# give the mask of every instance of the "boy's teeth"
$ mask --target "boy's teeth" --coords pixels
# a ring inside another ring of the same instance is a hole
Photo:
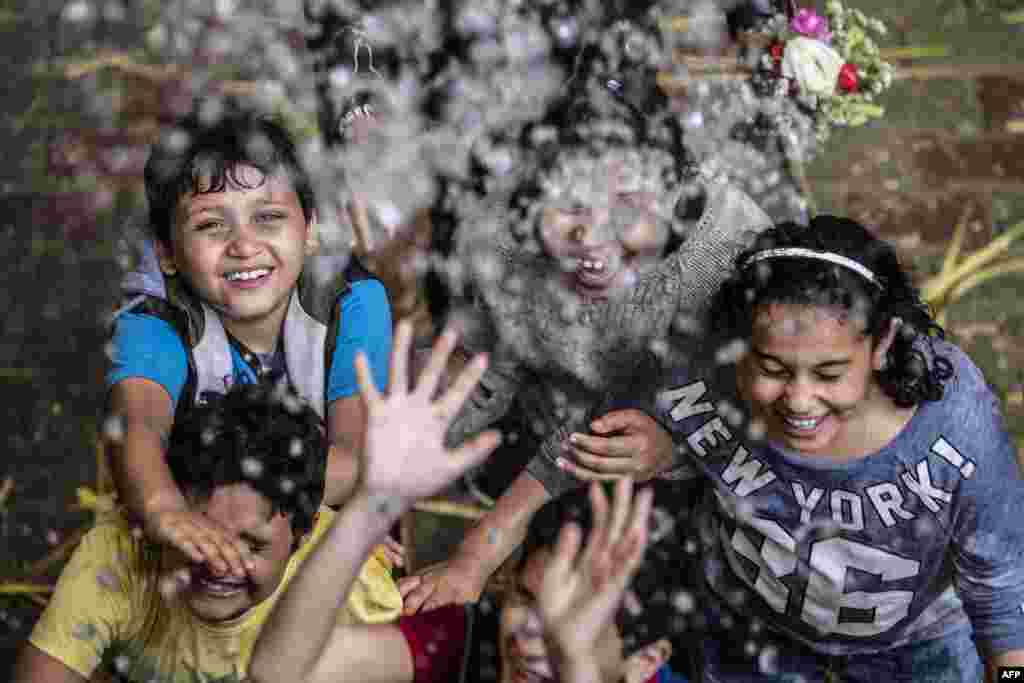
[[[226,277],[229,281],[242,280],[249,280],[264,276],[264,275],[269,274],[269,269],[256,269],[258,270],[247,271],[243,271],[228,273]]]

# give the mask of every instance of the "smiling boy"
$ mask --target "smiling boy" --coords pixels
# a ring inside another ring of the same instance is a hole
[[[325,297],[303,275],[304,261],[317,248],[316,211],[311,182],[285,129],[272,120],[243,112],[227,114],[213,123],[188,118],[152,151],[145,174],[153,242],[162,277],[116,317],[108,377],[108,412],[123,423],[107,444],[120,498],[154,541],[180,549],[194,560],[208,562],[216,573],[244,573],[240,545],[230,542],[224,528],[188,506],[163,460],[164,442],[174,420],[208,393],[222,393],[233,384],[284,380],[325,420],[332,449],[328,462],[325,503],[338,505],[354,478],[354,452],[361,440],[364,419],[352,370],[352,355],[360,348],[373,359],[379,384],[386,378],[391,329],[390,309],[383,285],[354,263],[336,277]]]

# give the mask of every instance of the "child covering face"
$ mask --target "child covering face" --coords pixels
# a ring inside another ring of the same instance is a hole
[[[962,351],[946,341],[890,248],[853,221],[820,215],[807,228],[782,223],[738,259],[736,273],[717,293],[711,306],[723,340],[746,348],[738,363],[707,375],[682,371],[660,396],[663,419],[690,461],[713,485],[698,514],[704,547],[702,576],[712,631],[702,643],[703,681],[789,680],[793,674],[815,682],[837,674],[840,680],[980,681],[983,669],[1024,660],[1024,538],[1019,521],[1024,509],[1024,488],[996,400],[978,369]],[[742,403],[752,420],[747,431],[729,419],[731,402]]]

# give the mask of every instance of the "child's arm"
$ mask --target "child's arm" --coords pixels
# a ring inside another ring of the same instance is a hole
[[[996,667],[1024,663],[1024,578],[1024,530],[1020,522],[1024,509],[1024,482],[1018,469],[1016,448],[1003,420],[998,399],[991,391],[979,369],[965,356],[951,359],[957,374],[944,389],[943,403],[949,403],[947,422],[958,427],[943,435],[955,453],[971,464],[972,469],[962,468],[957,493],[951,498],[956,508],[951,519],[955,519],[950,548],[954,585],[971,622],[974,640],[990,680],[995,680]]]
[[[27,642],[23,646],[16,661],[12,679],[13,683],[87,683],[87,679],[79,673],[52,656]]]
[[[109,430],[105,438],[106,449],[120,499],[131,515],[141,520],[148,536],[159,543],[177,548],[195,562],[206,562],[216,571],[246,576],[246,566],[242,548],[218,525],[201,513],[191,511],[171,475],[164,458],[173,418],[172,402],[165,389],[153,381],[139,377],[132,377],[116,383],[110,391],[110,416],[120,424],[119,430]],[[116,439],[111,432],[119,433]]]
[[[418,611],[435,609],[453,603],[475,602],[479,597],[488,579],[524,540],[529,522],[535,512],[551,498],[544,486],[525,469],[498,500],[495,506],[473,527],[469,530],[451,559],[421,574],[405,577],[399,581],[399,589],[402,594],[405,613],[412,614]]]
[[[383,285],[373,279],[355,282],[349,294],[342,299],[337,323],[339,327],[330,366],[326,397],[328,437],[332,447],[329,453],[324,502],[331,506],[340,506],[351,494],[358,471],[358,454],[363,442],[366,425],[366,412],[359,395],[353,364],[356,352],[361,351],[368,356],[377,388],[386,386],[389,369],[389,356],[392,344],[392,322],[389,300]]]
[[[389,394],[381,396],[370,381],[365,356],[357,356],[358,377],[368,414],[365,448],[361,452],[360,474],[354,493],[296,576],[268,620],[255,647],[249,673],[251,681],[388,680],[379,673],[383,662],[392,680],[412,680],[409,651],[393,631],[377,629],[383,640],[372,645],[373,659],[366,672],[354,671],[355,665],[368,659],[356,644],[367,642],[368,626],[335,626],[336,612],[343,603],[369,550],[414,502],[443,488],[470,466],[483,460],[498,444],[498,435],[490,431],[453,452],[443,447],[443,437],[449,421],[483,373],[483,359],[471,363],[449,390],[432,400],[446,358],[455,340],[450,330],[441,336],[430,363],[413,391],[407,391],[405,377],[411,327],[402,322],[396,333]]]

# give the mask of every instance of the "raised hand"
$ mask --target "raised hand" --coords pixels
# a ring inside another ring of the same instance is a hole
[[[194,562],[204,564],[215,573],[223,575],[233,574],[237,577],[245,577],[251,561],[248,557],[246,548],[217,523],[199,511],[189,510],[169,510],[150,514],[146,522],[146,533],[154,542],[178,549]]]
[[[481,434],[452,451],[444,447],[444,435],[450,423],[482,376],[487,364],[486,356],[481,354],[468,363],[450,385],[434,399],[456,340],[457,334],[450,327],[441,334],[413,389],[408,386],[408,366],[412,327],[406,319],[397,325],[392,352],[388,393],[381,395],[374,386],[366,358],[363,354],[357,354],[355,364],[357,377],[367,413],[367,427],[357,486],[365,493],[373,496],[383,504],[407,507],[417,500],[437,493],[469,468],[481,462],[499,444],[500,434],[492,430]]]
[[[651,479],[672,466],[674,462],[674,444],[668,432],[646,413],[635,409],[628,409],[609,412],[591,423],[594,434],[573,433],[564,447],[564,456],[559,464],[564,469],[582,480],[601,481],[630,476],[641,482]]]
[[[633,496],[633,482],[629,477],[617,481],[611,512],[600,484],[591,484],[590,498],[594,526],[581,553],[581,529],[574,523],[566,524],[562,529],[552,558],[543,572],[538,599],[538,609],[545,626],[545,636],[552,645],[562,669],[577,672],[588,669],[597,659],[594,649],[599,635],[613,618],[628,583],[639,564],[647,544],[648,522],[652,500],[652,490],[646,489]],[[578,680],[591,680],[591,675],[574,677]]]

